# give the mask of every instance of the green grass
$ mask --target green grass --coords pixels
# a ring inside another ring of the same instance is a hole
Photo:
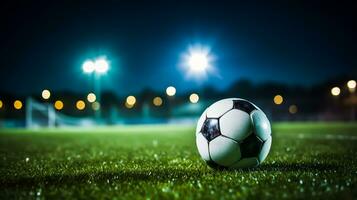
[[[293,124],[283,123],[273,125],[273,142],[271,151],[266,161],[258,168],[230,171],[218,171],[210,169],[200,158],[195,147],[194,128],[173,126],[136,126],[90,129],[30,130],[0,130],[0,199],[36,198],[87,199],[190,199],[290,199],[302,198],[333,199],[357,199],[357,124],[332,123],[297,123]]]

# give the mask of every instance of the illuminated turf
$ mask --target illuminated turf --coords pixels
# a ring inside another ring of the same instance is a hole
[[[2,130],[0,136],[0,157],[1,161],[0,172],[0,198],[4,199],[45,197],[46,198],[108,198],[112,199],[155,198],[225,199],[246,198],[310,198],[333,199],[339,198],[346,199],[356,199],[357,192],[357,124],[324,124],[279,124],[273,126],[273,142],[272,149],[266,160],[260,167],[248,170],[228,171],[215,171],[210,169],[200,158],[196,150],[194,131],[194,127],[158,126],[141,126],[118,128],[55,130],[28,131],[18,130]]]

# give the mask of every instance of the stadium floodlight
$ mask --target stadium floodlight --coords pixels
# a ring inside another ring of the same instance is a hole
[[[88,60],[84,62],[82,66],[83,71],[86,73],[90,73],[94,72],[95,68],[95,64],[92,60]]]
[[[207,55],[201,52],[193,52],[188,61],[188,63],[192,71],[199,72],[205,71],[209,64]]]
[[[101,95],[100,78],[102,74],[106,74],[109,69],[109,65],[110,63],[106,58],[105,56],[101,56],[103,57],[99,57],[94,60],[88,59],[88,60],[84,62],[82,67],[84,72],[90,74],[94,74],[94,93],[87,97],[87,100],[92,103],[97,102],[98,102],[95,107],[97,109],[93,109],[96,111],[95,114],[96,119],[99,121],[101,114],[100,106],[99,106],[101,102]]]
[[[339,96],[341,91],[339,87],[333,87],[331,90],[331,94],[334,96]]]
[[[96,73],[102,74],[107,72],[109,68],[109,64],[107,60],[104,58],[101,58],[97,59],[94,63],[94,65]]]
[[[213,61],[215,60],[215,56],[211,53],[211,48],[207,46],[199,45],[193,45],[189,46],[188,51],[183,54],[182,59],[180,66],[181,67],[182,67],[186,74],[186,77],[189,78],[194,77],[192,78],[199,79],[206,78],[209,72],[214,72],[215,70],[213,66]]]

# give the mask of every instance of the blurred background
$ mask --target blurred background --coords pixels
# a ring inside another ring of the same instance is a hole
[[[86,1],[40,2],[10,1],[2,6],[1,18],[2,30],[0,36],[1,47],[0,96],[0,127],[46,127],[139,124],[194,124],[204,109],[217,100],[233,97],[248,99],[262,109],[271,121],[356,121],[356,42],[355,38],[356,26],[353,2],[320,2],[316,1],[282,2],[273,3],[228,1],[217,2],[205,1],[107,1],[91,3]]]

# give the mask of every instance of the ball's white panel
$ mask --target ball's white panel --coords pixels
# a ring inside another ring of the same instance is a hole
[[[226,113],[221,117],[219,121],[220,125],[220,130],[222,134],[233,139],[237,141],[241,141],[247,137],[251,132],[251,120],[249,114],[243,111],[235,109],[234,109]]]
[[[262,147],[261,151],[258,156],[260,163],[262,163],[264,161],[268,154],[270,150],[272,142],[272,138],[270,135],[267,140],[264,143]]]
[[[210,118],[218,118],[220,117],[226,112],[233,108],[233,103],[232,99],[225,99],[218,101],[213,104],[207,108],[207,117]]]
[[[239,160],[241,156],[239,147],[238,143],[231,139],[221,136],[219,136],[211,141],[210,141],[209,145],[209,149],[210,155],[212,160],[218,164],[224,166],[229,166]]]
[[[269,121],[265,114],[260,110],[256,110],[251,113],[251,116],[254,130],[257,136],[264,141],[266,141],[269,137],[271,134],[271,126]]]
[[[257,158],[251,157],[253,158],[244,158],[230,166],[232,168],[236,168],[236,169],[240,168],[244,168],[255,167],[259,165],[259,162]]]
[[[206,118],[206,109],[202,114],[198,120],[196,128],[196,133],[197,135],[200,131]]]
[[[199,153],[202,158],[203,159],[207,161],[211,160],[210,159],[209,153],[208,142],[201,133],[198,133],[196,136],[196,145],[198,149]]]

